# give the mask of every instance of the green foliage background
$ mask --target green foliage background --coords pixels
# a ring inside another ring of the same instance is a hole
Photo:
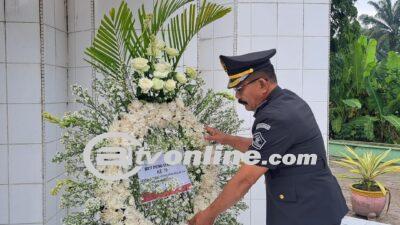
[[[400,78],[400,55],[394,51],[385,52],[383,59],[379,60],[378,53],[384,44],[384,40],[377,41],[373,38],[362,35],[362,30],[357,19],[357,10],[354,5],[355,0],[333,0],[332,4],[331,19],[331,43],[330,66],[330,95],[329,130],[331,138],[338,139],[392,143],[400,143],[400,88],[399,84]],[[398,3],[393,10],[393,15],[399,20],[400,14],[397,14]],[[386,17],[378,11],[377,17]],[[364,32],[371,35],[377,35],[373,32]],[[376,27],[371,27],[371,30],[376,30]],[[385,4],[384,0],[380,4]]]

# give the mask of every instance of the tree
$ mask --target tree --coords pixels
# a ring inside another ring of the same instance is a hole
[[[336,53],[340,50],[344,50],[349,48],[353,41],[357,40],[360,35],[361,26],[357,20],[357,8],[353,5],[357,0],[332,0],[331,7],[331,13],[330,20],[331,24],[330,29],[330,39],[331,37],[330,45],[331,43],[330,49],[332,54]]]
[[[379,52],[381,57],[391,50],[394,51],[399,51],[399,37],[400,15],[400,1],[396,1],[396,3],[392,5],[391,0],[381,0],[378,2],[371,1],[367,2],[376,9],[376,14],[373,16],[363,14],[359,17],[362,23],[367,26],[366,34],[370,37],[377,39]]]

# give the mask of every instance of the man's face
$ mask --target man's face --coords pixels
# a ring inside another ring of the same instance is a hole
[[[265,98],[265,94],[267,91],[267,87],[266,89],[265,84],[269,82],[262,78],[260,78],[255,80],[247,82],[246,81],[237,88],[234,90],[236,90],[236,94],[235,95],[238,100],[239,103],[244,105],[247,111],[255,111],[256,109],[261,103]],[[261,84],[261,79],[263,79],[264,83],[264,85]]]

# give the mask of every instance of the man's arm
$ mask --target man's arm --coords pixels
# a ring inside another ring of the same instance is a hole
[[[215,141],[223,145],[228,145],[242,152],[246,152],[251,144],[252,144],[252,138],[248,138],[242,137],[226,134],[214,128],[209,127],[205,127],[206,130],[209,135],[205,137],[206,140],[211,141]]]
[[[268,171],[268,168],[254,165],[242,165],[238,172],[235,175],[225,186],[223,190],[213,203],[207,208],[199,213],[189,221],[189,225],[213,225],[214,221],[218,216],[220,214],[231,207],[239,201],[248,191],[255,182],[264,174]]]

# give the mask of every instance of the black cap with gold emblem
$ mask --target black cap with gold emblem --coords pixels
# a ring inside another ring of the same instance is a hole
[[[220,60],[222,65],[224,69],[227,73],[229,77],[229,81],[228,88],[233,88],[250,76],[255,72],[264,69],[272,68],[273,71],[273,66],[270,61],[270,58],[276,54],[276,48],[268,50],[250,53],[242,55],[232,56],[226,56],[220,55]]]

